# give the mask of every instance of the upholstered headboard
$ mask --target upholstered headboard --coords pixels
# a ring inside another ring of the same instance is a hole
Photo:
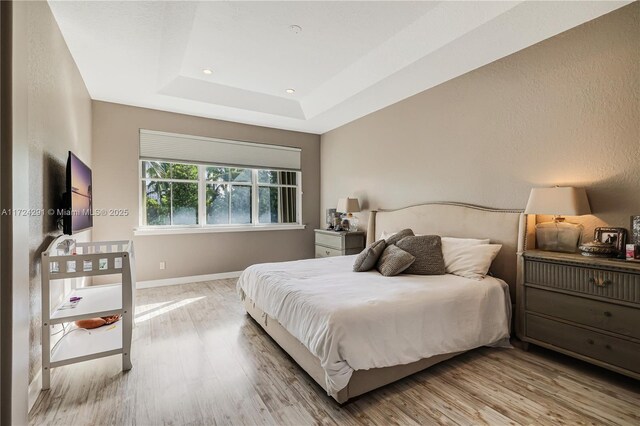
[[[492,243],[502,244],[502,248],[494,261],[490,272],[495,276],[502,279],[509,284],[512,301],[515,300],[515,293],[516,283],[520,276],[521,269],[518,258],[518,254],[524,251],[527,244],[527,235],[532,232],[532,227],[527,227],[526,215],[520,210],[493,209],[466,204],[445,202],[439,202],[412,206],[395,210],[377,210],[371,211],[368,224],[367,245],[379,238],[383,231],[396,232],[405,228],[410,228],[417,234],[428,234],[464,238],[489,238]]]

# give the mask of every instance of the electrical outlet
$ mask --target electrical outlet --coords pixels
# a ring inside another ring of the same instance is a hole
[[[165,261],[161,261],[159,267],[160,270],[165,270],[166,268],[166,263]]]

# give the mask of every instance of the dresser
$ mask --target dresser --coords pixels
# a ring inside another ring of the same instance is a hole
[[[338,256],[354,254],[358,254],[364,249],[365,243],[365,233],[360,231],[350,232],[352,231],[342,231],[338,232],[327,230],[315,229],[315,258]]]
[[[621,260],[586,257],[579,254],[568,254],[533,250],[524,252],[524,278],[517,288],[518,305],[517,334],[522,341],[546,347],[640,380],[640,263]]]

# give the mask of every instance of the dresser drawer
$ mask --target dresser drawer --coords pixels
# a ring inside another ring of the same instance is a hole
[[[640,275],[586,267],[575,266],[530,260],[527,260],[525,270],[525,282],[533,284],[614,299],[636,303],[640,303]]]
[[[344,249],[344,243],[345,241],[341,234],[337,233],[333,234],[320,233],[316,233],[315,238],[315,244],[340,250]]]
[[[640,344],[635,343],[559,322],[529,314],[526,314],[526,335],[531,338],[595,359],[635,372],[640,374]]]
[[[544,314],[585,325],[640,339],[640,309],[603,302],[529,287],[526,291],[526,307],[527,311]]]
[[[318,258],[337,256],[340,256],[344,254],[342,250],[335,249],[316,245],[315,248],[315,257]]]

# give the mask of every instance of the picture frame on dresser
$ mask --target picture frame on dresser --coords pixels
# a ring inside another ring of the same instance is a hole
[[[630,244],[640,245],[640,215],[634,215],[630,217]]]
[[[594,231],[594,240],[600,242],[604,243],[608,243],[614,245],[618,253],[619,254],[624,253],[626,245],[627,237],[627,231],[625,228],[613,227],[597,227]]]
[[[334,208],[330,208],[326,210],[326,219],[325,219],[327,226],[326,230],[334,230],[335,226],[336,209]]]

